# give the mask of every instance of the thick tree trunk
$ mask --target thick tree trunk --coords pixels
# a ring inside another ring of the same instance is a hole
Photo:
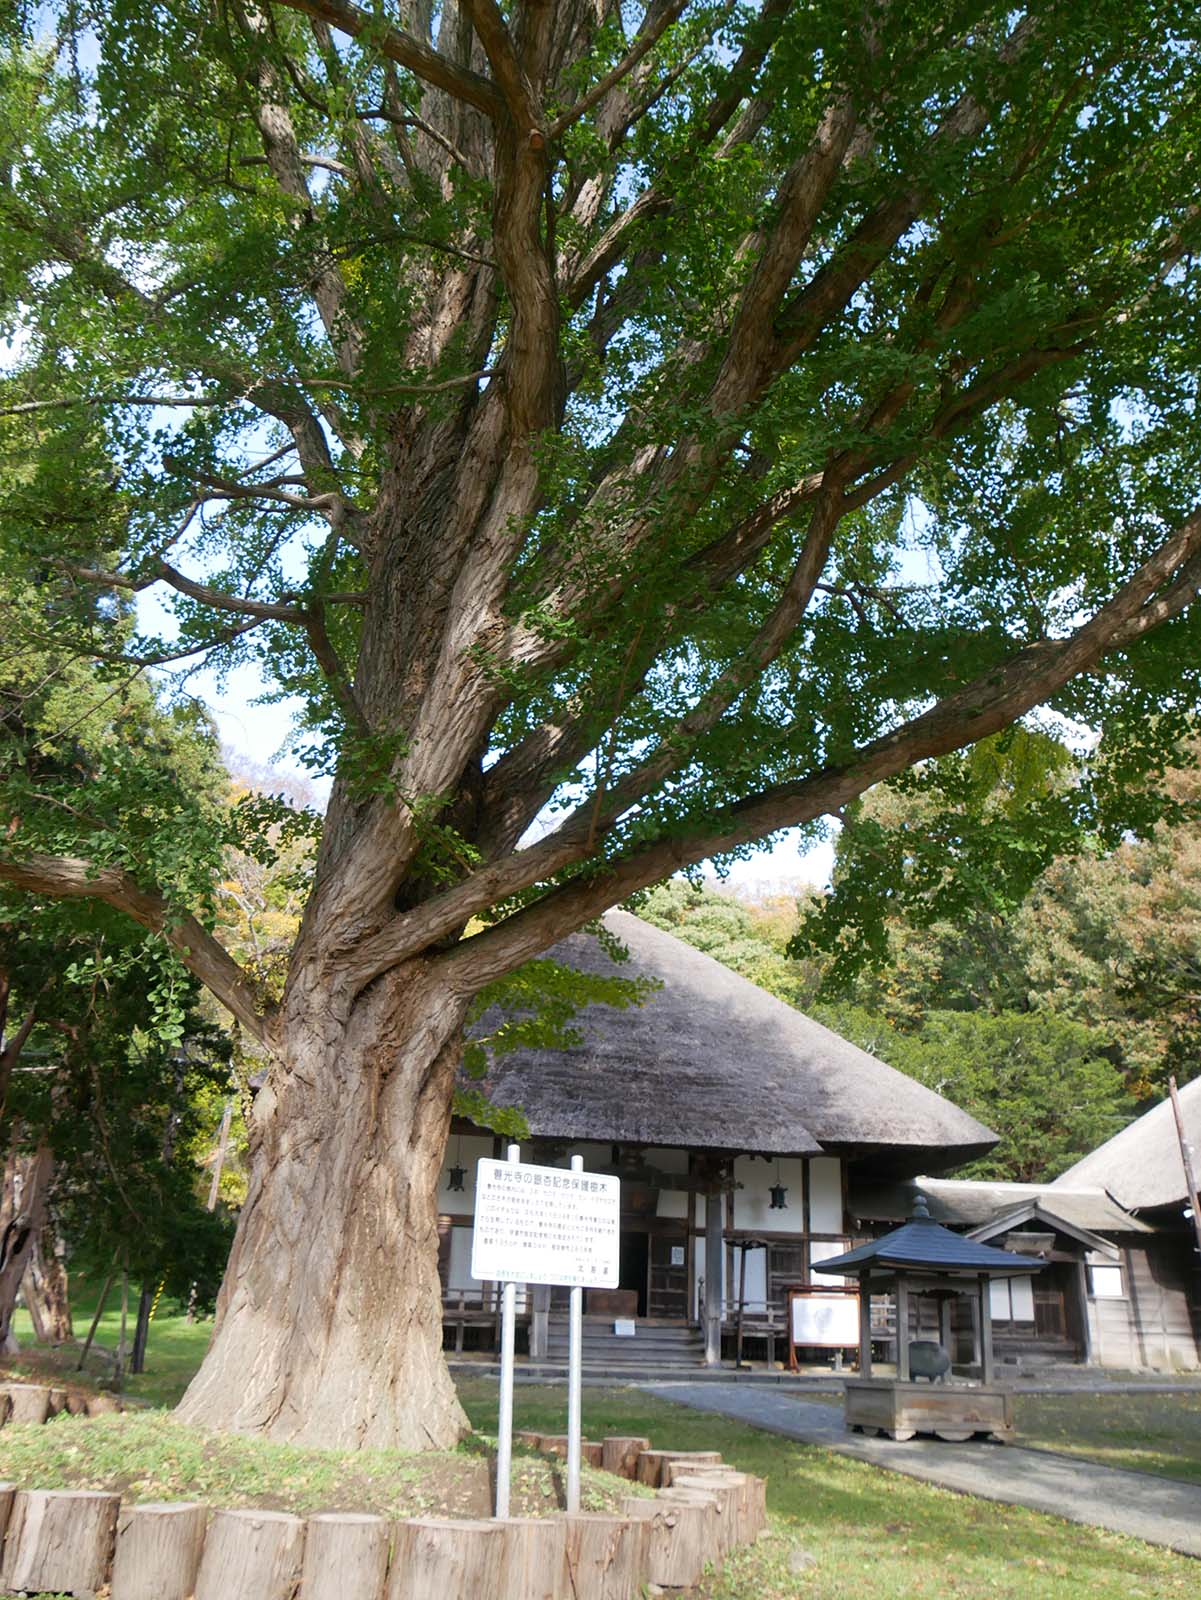
[[[69,1342],[74,1336],[70,1306],[68,1277],[56,1228],[52,1222],[44,1226],[34,1241],[22,1284],[22,1292],[32,1320],[35,1336],[39,1342],[53,1344]]]
[[[451,1447],[468,1429],[441,1352],[441,1289],[437,1271],[436,1187],[447,1135],[454,1073],[460,1056],[465,1001],[423,972],[402,969],[372,986],[342,1021],[344,998],[325,984],[293,982],[278,1063],[252,1112],[252,1179],[220,1296],[213,1343],[177,1414],[186,1421],[293,1441],[344,1448],[388,1447],[414,1450]]]
[[[11,1354],[18,1348],[11,1330],[11,1321],[21,1283],[35,1242],[45,1222],[46,1199],[53,1170],[53,1155],[44,1143],[32,1155],[10,1150],[5,1168],[3,1197],[0,1201],[0,1353]]]

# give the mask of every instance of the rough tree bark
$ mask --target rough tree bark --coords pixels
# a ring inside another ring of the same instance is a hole
[[[14,1354],[19,1347],[11,1329],[11,1321],[22,1282],[37,1240],[45,1224],[47,1198],[53,1171],[53,1155],[44,1143],[31,1153],[23,1152],[15,1144],[10,1150],[5,1164],[3,1196],[0,1200],[0,1353]]]
[[[64,1250],[54,1223],[50,1219],[34,1239],[21,1290],[30,1314],[35,1336],[39,1343],[58,1344],[71,1341],[74,1336],[67,1271],[64,1262]]]
[[[373,987],[342,1022],[321,1014],[290,1018],[280,1059],[253,1106],[251,1183],[220,1297],[212,1348],[178,1410],[183,1419],[308,1443],[418,1449],[450,1447],[467,1427],[441,1354],[441,1296],[437,1270],[436,1185],[448,1128],[451,1081],[459,1058],[464,1001],[413,972],[400,971]]]

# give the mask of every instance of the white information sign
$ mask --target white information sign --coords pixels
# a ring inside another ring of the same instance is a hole
[[[610,1176],[483,1158],[478,1161],[471,1267],[474,1279],[578,1287],[616,1288],[619,1278],[620,1179]]]
[[[848,1347],[856,1345],[859,1339],[859,1296],[839,1292],[828,1295],[817,1294],[794,1295],[791,1300],[791,1321],[790,1336],[793,1344],[804,1346]]]

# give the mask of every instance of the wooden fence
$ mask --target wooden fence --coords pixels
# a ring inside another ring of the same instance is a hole
[[[695,1588],[707,1567],[717,1568],[732,1550],[757,1538],[766,1521],[764,1480],[726,1468],[716,1453],[653,1451],[645,1439],[621,1437],[589,1443],[586,1458],[655,1490],[654,1498],[630,1495],[619,1511],[490,1521],[424,1517],[396,1522],[370,1514],[328,1513],[306,1517],[257,1509],[215,1510],[195,1503],[121,1503],[118,1494],[79,1490],[21,1490],[0,1483],[0,1592],[56,1592],[90,1600],[103,1589],[111,1600],[452,1600],[633,1600],[647,1583],[675,1589]],[[525,1443],[561,1455],[566,1442],[556,1436],[524,1435]]]

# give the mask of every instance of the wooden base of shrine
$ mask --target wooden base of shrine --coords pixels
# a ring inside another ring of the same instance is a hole
[[[900,1380],[870,1377],[846,1379],[844,1422],[852,1431],[881,1433],[895,1440],[909,1440],[916,1434],[929,1434],[953,1443],[979,1437],[1008,1443],[1014,1437],[1012,1393],[1001,1386]]]

